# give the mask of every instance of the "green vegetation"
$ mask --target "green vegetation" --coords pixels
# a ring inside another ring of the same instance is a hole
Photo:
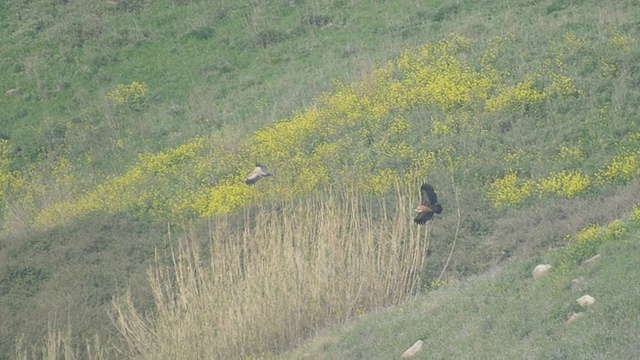
[[[403,351],[420,338],[425,342],[424,350],[416,359],[441,359],[510,358],[579,359],[614,358],[631,359],[637,356],[639,336],[637,332],[637,320],[640,316],[640,300],[637,287],[631,285],[640,272],[635,264],[639,260],[640,240],[639,211],[635,210],[636,220],[618,224],[619,228],[625,228],[625,234],[615,237],[587,235],[583,232],[570,240],[572,250],[562,250],[516,263],[508,264],[492,271],[420,296],[399,306],[364,315],[346,326],[328,331],[279,358],[298,359],[304,355],[313,359],[363,358],[370,359],[398,359]],[[594,265],[578,266],[579,262],[562,269],[557,267],[566,256],[572,256],[576,248],[589,249],[588,254],[600,253],[601,257]],[[531,271],[540,261],[552,264],[550,275],[536,283],[531,276]],[[587,293],[596,299],[594,305],[585,309],[577,304],[576,299]],[[572,312],[584,312],[586,316],[570,323],[566,322]],[[581,289],[572,289],[572,280],[581,277],[586,280]],[[586,237],[589,243],[598,242],[597,246],[584,246]]]
[[[195,1],[35,1],[25,4],[11,0],[0,5],[3,43],[0,79],[8,86],[0,100],[4,124],[0,134],[0,284],[1,354],[62,354],[66,357],[128,357],[256,357],[281,352],[325,327],[382,307],[400,304],[412,295],[485,272],[512,258],[527,260],[551,248],[565,248],[557,267],[568,272],[607,240],[624,236],[622,219],[637,202],[640,155],[638,40],[640,7],[633,2],[549,2],[506,4],[461,1],[453,3],[310,1],[230,1],[212,4]],[[446,211],[424,229],[410,223],[420,183],[426,179],[434,185]],[[257,161],[268,166],[275,175],[251,187],[242,181]]]

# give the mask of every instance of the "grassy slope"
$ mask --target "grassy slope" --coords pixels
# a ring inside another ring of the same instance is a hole
[[[482,43],[495,36],[513,32],[517,39],[517,52],[530,51],[560,38],[569,30],[595,41],[617,32],[638,34],[637,26],[632,20],[639,10],[630,2],[614,2],[603,9],[600,3],[586,3],[580,6],[561,1],[512,5],[460,2],[442,6],[427,4],[417,8],[413,2],[374,3],[338,2],[329,7],[314,1],[297,6],[265,4],[181,5],[177,2],[128,2],[142,6],[128,9],[103,2],[32,3],[24,7],[18,1],[2,3],[5,38],[3,57],[12,60],[2,63],[3,85],[18,92],[0,98],[3,119],[2,136],[13,143],[20,164],[63,155],[79,160],[83,174],[99,179],[122,170],[134,161],[136,153],[178,145],[197,134],[225,134],[230,144],[241,135],[309,103],[312,97],[329,88],[332,80],[357,78],[376,64],[419,42],[429,42],[455,30]],[[3,272],[2,317],[8,319],[2,338],[4,349],[12,348],[13,334],[26,331],[31,339],[42,335],[50,312],[57,312],[58,323],[69,317],[72,327],[88,334],[94,331],[111,332],[106,315],[111,296],[120,292],[126,282],[144,283],[145,271],[153,259],[153,247],[164,245],[165,227],[146,220],[123,214],[91,217],[48,232],[23,231],[3,238],[0,249]],[[564,236],[590,222],[614,219],[634,202],[635,186],[605,189],[583,198],[544,202],[540,205],[491,215],[489,221],[481,208],[466,209],[465,240],[451,266],[457,275],[475,274],[510,256],[535,254],[541,248],[560,244]],[[601,110],[609,120],[601,123],[601,134],[583,147],[592,169],[600,167],[607,151],[600,151],[599,144],[610,145],[637,127],[636,100],[634,68],[627,68],[618,81],[594,87],[590,76],[598,71],[597,60],[584,53],[576,62],[574,76],[591,90],[586,96],[591,108],[580,101],[561,103],[549,123],[529,124],[505,119],[514,125],[506,143],[547,150],[533,156],[547,156],[566,140],[576,141],[575,124],[596,119]],[[148,82],[152,90],[147,110],[123,115],[114,113],[103,96],[118,84],[136,80]],[[447,243],[435,244],[431,273],[439,271],[448,251]],[[140,308],[152,307],[143,286],[133,286],[140,291]],[[469,190],[464,202],[478,202],[481,195]],[[598,204],[605,214],[589,212],[584,205]],[[88,152],[94,157],[88,167],[78,155]],[[453,227],[453,217],[442,220],[443,228]],[[563,126],[547,126],[561,118],[567,120]],[[415,119],[425,121],[429,114],[414,114]],[[454,198],[451,190],[442,190],[448,199]]]
[[[408,12],[390,22],[377,6],[344,4],[333,6],[313,2],[292,7],[287,4],[228,2],[222,5],[170,2],[127,2],[141,7],[128,9],[104,1],[32,2],[27,6],[18,1],[6,1],[2,5],[3,42],[2,91],[16,90],[0,97],[3,124],[0,137],[9,139],[14,148],[18,166],[35,162],[50,164],[61,154],[80,164],[81,176],[94,180],[122,171],[140,152],[178,145],[196,134],[219,134],[230,144],[242,134],[283,116],[331,86],[332,81],[349,79],[404,47],[393,34]],[[146,270],[153,260],[154,247],[164,243],[166,225],[159,225],[125,215],[98,216],[51,231],[41,232],[25,230],[4,237],[0,243],[0,260],[3,272],[1,354],[8,354],[18,333],[26,332],[26,339],[44,338],[48,321],[61,325],[69,320],[73,329],[111,332],[107,314],[112,296],[121,293],[128,283],[146,285]],[[144,80],[153,89],[148,110],[119,116],[111,110],[104,96],[118,84]],[[409,45],[420,40],[425,24],[415,23],[406,30]],[[147,286],[132,286],[141,302],[149,298]],[[309,21],[320,14],[328,23]],[[402,14],[401,4],[393,6],[392,13]],[[84,154],[91,154],[92,162],[87,165]],[[274,43],[264,47],[271,33]],[[373,34],[372,27],[386,35]]]
[[[552,263],[557,268],[557,254],[552,253],[502,266],[480,276],[475,276],[419,297],[402,305],[366,315],[343,327],[325,331],[311,341],[282,357],[289,359],[386,359],[399,358],[400,354],[419,339],[424,340],[424,348],[417,359],[514,359],[604,359],[608,358],[631,359],[637,357],[640,336],[637,331],[640,308],[639,289],[632,285],[640,272],[636,265],[640,259],[640,232],[637,226],[621,238],[603,245],[598,250],[602,257],[595,265],[577,266],[564,273],[553,268],[548,277],[536,283],[530,273],[538,263]],[[595,304],[584,311],[576,302],[576,298],[588,293],[596,299]],[[570,312],[586,311],[586,317],[569,324],[565,323]],[[587,283],[579,290],[572,290],[571,280],[583,276]]]
[[[11,138],[23,158],[32,159],[43,153],[56,152],[62,145],[75,154],[91,149],[100,149],[95,158],[97,168],[110,164],[121,167],[130,154],[180,144],[196,134],[214,132],[227,124],[233,124],[233,131],[243,133],[276,119],[306,103],[310,98],[329,88],[333,79],[346,80],[397,52],[404,46],[422,40],[417,35],[424,31],[426,25],[415,21],[406,33],[410,40],[398,42],[395,29],[409,13],[400,5],[339,4],[329,7],[313,2],[298,5],[232,2],[216,5],[194,3],[190,5],[167,1],[149,3],[141,0],[124,2],[141,5],[132,9],[98,1],[55,4],[34,1],[26,8],[16,1],[4,4],[6,42],[2,53],[11,61],[3,62],[4,90],[16,89],[15,93],[2,99],[4,117],[7,121],[1,137]],[[143,114],[133,114],[126,122],[105,111],[106,102],[104,96],[118,84],[145,80],[152,90],[151,110]],[[124,150],[95,142],[126,137]],[[384,19],[384,12],[399,14],[399,19]]]

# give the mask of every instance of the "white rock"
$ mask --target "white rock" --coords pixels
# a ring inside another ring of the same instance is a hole
[[[572,322],[585,316],[586,314],[583,312],[574,312],[570,313],[566,322],[568,324]]]
[[[548,271],[553,266],[549,264],[542,264],[538,265],[534,268],[533,273],[534,280],[538,280],[547,275]]]
[[[407,358],[411,358],[413,357],[422,350],[424,344],[422,340],[418,340],[409,348],[402,354],[401,358],[405,359]]]
[[[580,306],[585,307],[592,305],[595,301],[595,299],[589,295],[584,295],[576,300]]]
[[[581,266],[592,266],[597,263],[601,256],[600,254],[596,254],[596,255],[582,262]]]

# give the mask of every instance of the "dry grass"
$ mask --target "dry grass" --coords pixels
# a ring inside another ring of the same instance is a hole
[[[225,218],[216,219],[211,225],[209,246],[206,254],[201,253],[197,238],[188,235],[180,239],[180,246],[173,255],[173,267],[157,266],[148,273],[154,294],[157,310],[153,317],[137,312],[130,297],[119,298],[115,303],[117,325],[129,345],[123,350],[126,357],[187,359],[204,358],[231,358],[272,354],[298,342],[327,324],[338,323],[374,308],[399,303],[418,290],[429,241],[429,227],[416,227],[408,214],[415,200],[415,189],[404,185],[396,185],[397,204],[389,207],[382,198],[372,199],[350,191],[318,195],[295,204],[263,205],[246,210],[243,224],[233,224]]]
[[[71,328],[67,328],[67,331],[58,329],[55,320],[49,322],[46,340],[42,348],[25,346],[24,337],[18,337],[16,345],[16,350],[14,354],[14,359],[25,360],[38,359],[55,360],[59,359],[72,360],[80,359],[95,360],[108,359],[108,351],[102,347],[100,339],[97,335],[92,339],[87,338],[85,346],[81,348],[74,345],[72,338],[73,337]]]

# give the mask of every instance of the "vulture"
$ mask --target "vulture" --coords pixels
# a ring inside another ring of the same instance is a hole
[[[421,203],[416,209],[417,214],[414,220],[419,226],[424,224],[433,217],[434,213],[439,214],[442,212],[442,206],[438,203],[437,196],[433,188],[433,186],[425,182],[420,188],[421,198]]]
[[[265,177],[273,175],[269,173],[268,173],[266,167],[259,164],[256,164],[256,166],[252,173],[248,176],[246,180],[246,184],[251,185],[252,185],[262,178]]]

